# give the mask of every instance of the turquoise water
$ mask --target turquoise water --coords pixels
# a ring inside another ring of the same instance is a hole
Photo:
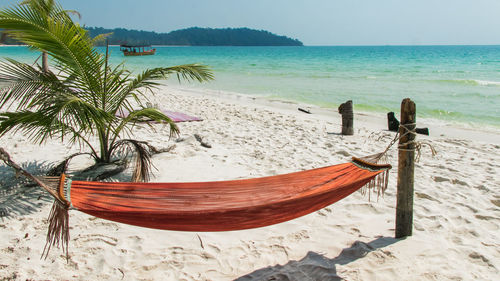
[[[215,73],[216,81],[199,85],[194,84],[189,86],[200,88],[206,88],[301,102],[335,108],[341,103],[352,98],[356,110],[385,113],[389,111],[398,112],[401,100],[407,96],[416,101],[418,116],[477,126],[493,126],[500,129],[500,46],[378,46],[344,47],[158,47],[156,56],[138,57],[124,57],[120,52],[118,47],[112,46],[111,51],[111,63],[116,64],[125,61],[125,65],[136,73],[145,68],[191,63],[203,63],[211,66]],[[24,61],[33,61],[39,56],[23,47],[1,47],[0,57],[11,57]]]

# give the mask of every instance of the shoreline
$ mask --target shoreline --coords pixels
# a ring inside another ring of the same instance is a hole
[[[296,112],[299,107],[312,110],[310,115],[318,117],[323,120],[336,120],[341,123],[340,116],[336,108],[328,108],[310,104],[287,100],[278,99],[227,91],[215,90],[200,88],[194,88],[178,86],[164,86],[160,86],[160,91],[167,91],[171,89],[188,94],[199,96],[209,95],[215,98],[231,102],[242,104],[250,103],[264,107],[275,108],[290,113]],[[429,118],[419,118],[417,127],[428,127],[430,131],[430,136],[437,138],[456,138],[483,142],[500,144],[500,128],[488,125],[471,123],[454,122],[449,122],[444,120]],[[387,131],[387,118],[386,113],[381,113],[361,111],[354,111],[354,129],[356,129],[356,123],[359,122],[364,126],[373,128],[374,130]],[[395,112],[396,116],[399,120],[399,112]],[[418,117],[418,103],[417,105],[417,119]],[[480,129],[478,126],[484,126]],[[341,125],[339,122],[339,129]]]
[[[184,48],[174,51],[157,52],[156,56],[129,59],[122,56],[120,52],[113,52],[110,62],[115,65],[125,62],[127,67],[136,73],[148,67],[158,67],[189,62],[198,62],[212,66],[218,81],[200,86],[215,89],[226,89],[230,91],[302,101],[324,107],[332,107],[352,98],[356,110],[366,111],[370,114],[386,113],[390,111],[398,112],[400,100],[407,96],[417,101],[417,121],[423,121],[427,118],[433,118],[429,123],[447,127],[460,127],[500,132],[500,121],[497,110],[499,104],[498,93],[499,83],[494,71],[496,64],[493,60],[498,52],[498,48],[465,48],[462,52],[471,52],[471,57],[460,55],[462,51],[444,47],[418,53],[416,58],[412,59],[412,49],[394,52],[387,51],[355,48],[351,51],[346,52],[328,48],[322,50],[272,51],[272,48],[255,51],[243,51],[236,48],[218,51],[208,48],[199,50]],[[13,51],[5,50],[13,58],[29,58],[30,64],[37,58],[34,53],[22,51],[23,47]],[[426,61],[425,57],[433,57],[441,53],[445,54],[443,58]],[[304,61],[311,66],[302,68]],[[409,60],[409,64],[401,64],[405,60]],[[451,64],[457,58],[457,64]]]

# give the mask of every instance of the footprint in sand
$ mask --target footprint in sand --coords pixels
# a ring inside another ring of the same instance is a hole
[[[309,234],[307,230],[303,230],[287,235],[287,239],[297,242],[303,240],[308,239],[310,238]]]
[[[500,207],[500,199],[493,199],[495,200],[490,200],[492,204],[496,206],[496,207]]]
[[[80,235],[74,239],[76,240],[74,241],[80,241],[85,243],[92,242],[102,242],[112,246],[116,246],[118,241],[118,239],[113,237],[97,234],[89,234],[87,235]]]
[[[211,244],[209,244],[208,246],[208,250],[209,249],[217,253],[218,255],[221,251],[220,248],[215,245]]]
[[[477,263],[482,263],[487,265],[487,266],[495,268],[495,267],[491,262],[491,261],[481,254],[477,252],[473,252],[469,254],[469,258],[470,258],[472,262]]]
[[[442,202],[438,200],[433,197],[428,195],[424,193],[416,192],[415,194],[417,198],[422,199],[426,199],[432,201],[434,201],[438,203],[440,203]]]
[[[436,176],[433,178],[435,182],[441,183],[442,182],[450,182],[450,179],[443,177],[440,176]]]

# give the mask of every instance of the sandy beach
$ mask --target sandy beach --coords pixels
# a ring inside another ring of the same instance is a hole
[[[500,246],[498,235],[500,228],[500,133],[476,128],[463,128],[437,123],[432,120],[418,120],[418,127],[430,127],[431,136],[417,136],[431,144],[439,152],[434,158],[424,146],[420,160],[415,167],[414,235],[405,239],[394,239],[397,168],[391,171],[388,189],[384,197],[370,201],[358,192],[322,210],[289,222],[252,230],[214,233],[162,231],[131,226],[95,218],[74,210],[70,211],[70,239],[68,263],[59,249],[53,249],[46,260],[40,258],[44,245],[51,199],[35,187],[10,188],[9,180],[14,175],[6,165],[0,165],[1,192],[3,196],[0,225],[0,280],[496,280],[500,274]],[[200,117],[205,121],[179,124],[180,137],[168,140],[168,128],[160,124],[155,125],[156,133],[146,126],[136,130],[133,137],[161,148],[176,145],[170,152],[154,155],[153,162],[156,168],[151,182],[177,182],[239,179],[273,175],[321,167],[349,161],[351,156],[364,156],[383,151],[395,134],[387,130],[386,115],[355,113],[355,136],[340,136],[341,117],[336,110],[206,90],[162,87],[150,100],[159,107]],[[11,133],[0,138],[0,146],[9,152],[13,160],[24,165],[30,172],[39,172],[81,149],[55,139],[42,145],[29,143],[22,134]],[[91,161],[82,157],[72,161],[71,170],[86,167]],[[397,166],[397,152],[394,148],[389,154],[390,165]],[[213,147],[205,148],[193,137],[199,135]],[[313,114],[298,112],[297,107],[308,108]],[[121,177],[128,178],[129,171]]]

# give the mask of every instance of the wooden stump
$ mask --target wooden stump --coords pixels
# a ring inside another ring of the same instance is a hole
[[[390,131],[397,132],[399,129],[400,122],[396,119],[394,112],[389,112],[388,114],[387,112],[388,124],[388,130]]]
[[[396,218],[395,237],[400,238],[412,235],[413,209],[414,183],[414,169],[415,145],[413,142],[415,138],[416,107],[414,102],[407,98],[402,101],[401,108],[401,126],[399,129],[400,136],[398,158],[397,200],[396,213]],[[407,133],[409,129],[412,133]]]
[[[338,109],[339,112],[342,116],[342,135],[352,135],[354,134],[353,123],[353,109],[352,100],[350,100],[340,105]]]

